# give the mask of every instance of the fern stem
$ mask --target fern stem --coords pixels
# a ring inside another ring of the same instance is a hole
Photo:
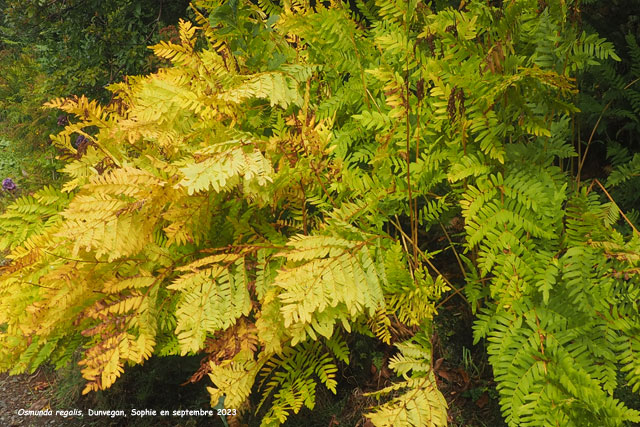
[[[607,197],[618,209],[621,215],[626,221],[630,226],[635,234],[640,236],[640,233],[624,213],[618,206],[614,200],[610,195],[604,186],[596,179],[594,179],[594,181],[603,191]]]
[[[455,290],[454,294],[458,294],[462,291],[462,288],[458,288],[451,283],[438,269],[431,261],[427,255],[423,251],[418,248],[418,254],[423,258],[426,263],[435,273],[439,275],[448,286]],[[396,216],[397,223],[390,219],[390,223],[392,223],[405,239],[410,240],[409,236],[402,229]],[[468,304],[469,302],[463,294],[460,295]],[[406,245],[404,250],[407,250]]]
[[[75,259],[66,257],[59,255],[53,253],[43,249],[42,252],[55,257],[61,259],[68,261],[79,263],[89,263],[100,264],[98,263],[106,264],[110,264],[112,263],[107,261],[93,260],[87,260]]]
[[[456,249],[455,248],[453,243],[446,229],[442,223],[440,222],[439,224],[444,232],[445,236],[448,241],[460,268],[461,271],[464,277],[466,277],[466,270],[465,270],[462,262]]]
[[[452,293],[448,296],[442,301],[435,306],[436,310],[443,306],[446,303],[456,295],[458,295],[468,303],[468,301],[465,296],[461,293],[464,289],[464,287],[457,289],[454,286],[454,292]]]
[[[308,235],[307,217],[306,204],[306,193],[304,185],[302,179],[300,179],[300,186],[302,191],[303,197],[302,205],[303,227],[303,233],[304,235]]]
[[[607,104],[603,109],[600,114],[593,128],[588,141],[581,159],[579,162],[578,167],[576,180],[579,188],[580,181],[580,177],[583,166],[586,160],[586,157],[596,131],[604,115],[614,100],[610,100]],[[629,88],[633,85],[640,80],[640,77],[632,81],[623,88],[624,91]]]
[[[337,206],[334,200],[329,193],[324,184],[319,174],[317,169],[313,163],[311,155],[305,143],[304,137],[303,133],[300,140],[304,150],[305,154],[310,160],[309,165],[313,171],[316,178],[323,191],[335,209]],[[306,128],[306,124],[303,123],[303,129]],[[306,117],[305,120],[306,123]]]
[[[411,184],[411,176],[410,169],[411,159],[410,140],[411,136],[410,119],[410,98],[409,75],[409,46],[407,46],[405,65],[405,95],[404,100],[405,108],[406,130],[406,152],[407,174],[407,182],[409,209],[410,213],[411,241],[413,253],[413,262],[416,267],[418,260],[418,247],[417,226],[416,222],[417,212],[414,212],[415,206],[415,202],[413,199]],[[406,17],[405,23],[407,34],[407,44],[409,39],[409,30],[408,21],[409,17]]]

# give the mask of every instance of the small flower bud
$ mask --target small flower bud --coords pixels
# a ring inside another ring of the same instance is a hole
[[[80,145],[86,141],[87,141],[87,138],[83,135],[78,135],[78,136],[75,141],[75,142],[72,143],[72,146],[77,149],[81,146]]]
[[[64,115],[60,115],[57,119],[57,124],[62,127],[68,125],[69,123],[68,117]]]
[[[16,190],[17,187],[14,181],[10,178],[5,178],[2,182],[2,186],[3,190],[8,191],[12,191]]]

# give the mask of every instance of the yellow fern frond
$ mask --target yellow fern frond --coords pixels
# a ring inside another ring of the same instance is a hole
[[[317,236],[311,236],[307,238],[295,237],[290,242],[296,249],[282,253],[288,258],[291,253],[291,261],[296,261],[313,256],[308,262],[298,265],[281,268],[275,280],[275,285],[283,289],[279,296],[282,305],[281,309],[285,327],[291,327],[297,332],[295,341],[302,339],[309,332],[308,325],[320,334],[327,337],[331,336],[333,323],[341,319],[345,324],[347,318],[354,318],[364,313],[373,316],[378,308],[384,304],[380,278],[374,264],[370,250],[363,242],[347,241],[330,237],[322,239]]]
[[[175,332],[180,343],[182,355],[199,351],[203,346],[207,333],[214,333],[219,330],[228,328],[235,323],[238,318],[248,315],[251,308],[251,304],[246,281],[244,259],[235,255],[221,255],[199,260],[183,268],[192,272],[184,274],[177,278],[168,288],[172,290],[180,291],[180,299],[176,310],[177,326]],[[200,269],[201,265],[208,267]],[[213,264],[216,260],[220,264]]]
[[[270,163],[259,150],[255,149],[247,153],[242,147],[237,147],[222,153],[203,154],[199,162],[189,163],[182,167],[181,171],[184,177],[179,185],[185,187],[190,195],[211,188],[216,192],[225,191],[240,183],[241,177],[244,183],[250,186],[254,183],[259,186],[263,186],[268,182],[272,181],[272,168]]]
[[[127,340],[127,333],[123,332],[118,335],[110,337],[96,344],[86,351],[85,358],[79,362],[79,366],[84,366],[82,373],[83,377],[88,381],[82,393],[86,394],[90,392],[105,389],[111,386],[115,381],[124,371],[123,366],[123,362],[120,356],[120,345],[122,340]]]
[[[377,427],[442,427],[447,425],[447,403],[443,396],[437,388],[434,378],[428,377],[412,379],[385,388],[377,392],[367,394],[374,396],[380,396],[393,393],[395,397],[366,414],[370,421]]]
[[[210,367],[211,371],[209,376],[215,387],[206,387],[211,397],[211,405],[215,407],[220,397],[225,396],[225,407],[238,408],[242,406],[250,394],[257,375],[263,363],[253,360],[253,353],[245,350],[240,352],[231,360],[224,361],[218,365],[210,361]]]
[[[289,76],[281,72],[273,72],[255,75],[239,86],[222,93],[218,97],[220,101],[238,104],[248,98],[261,98],[270,100],[271,106],[280,106],[286,109],[290,105],[302,105],[303,101],[302,96],[299,92],[297,82]]]

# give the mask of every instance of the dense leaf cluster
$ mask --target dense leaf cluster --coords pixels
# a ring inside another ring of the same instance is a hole
[[[125,76],[153,71],[154,63],[149,61],[148,45],[157,41],[160,30],[169,25],[176,24],[179,17],[184,17],[189,1],[167,1],[129,0],[111,2],[92,0],[41,1],[37,0],[21,1],[5,0],[0,3],[2,18],[0,25],[0,45],[30,47],[34,49],[35,56],[47,76],[48,92],[63,95],[83,93],[90,96],[104,96],[104,85],[121,80]]]

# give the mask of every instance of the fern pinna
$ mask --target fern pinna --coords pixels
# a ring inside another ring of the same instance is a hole
[[[639,414],[614,397],[621,372],[636,391],[640,387],[638,291],[639,237],[616,233],[617,206],[599,201],[596,187],[576,183],[558,164],[576,155],[568,139],[577,71],[615,55],[609,42],[579,31],[572,19],[578,6],[572,2],[515,0],[498,7],[471,0],[458,9],[434,10],[423,1],[363,0],[352,10],[343,2],[205,0],[194,3],[195,23],[180,23],[180,43],[161,42],[152,49],[171,64],[155,73],[112,85],[113,100],[105,106],[81,97],[53,100],[47,105],[76,117],[52,142],[66,155],[65,184],[17,200],[1,217],[2,245],[11,260],[0,276],[0,369],[20,373],[48,361],[64,366],[79,347],[86,392],[110,387],[128,364],[141,363],[152,355],[205,354],[204,363],[193,380],[209,375],[211,402],[260,414],[263,426],[278,425],[303,407],[313,408],[318,385],[336,393],[338,368],[351,360],[346,338],[351,331],[374,336],[398,349],[388,362],[397,378],[392,385],[369,394],[379,402],[365,414],[375,426],[446,426],[448,404],[438,390],[432,366],[429,330],[438,299],[455,285],[439,271],[424,243],[424,234],[439,233],[449,221],[464,221],[464,253],[454,253],[466,280],[464,291],[476,314],[475,338],[486,340],[506,421],[511,425],[619,425],[640,420]],[[77,148],[70,143],[79,134],[87,139]]]

